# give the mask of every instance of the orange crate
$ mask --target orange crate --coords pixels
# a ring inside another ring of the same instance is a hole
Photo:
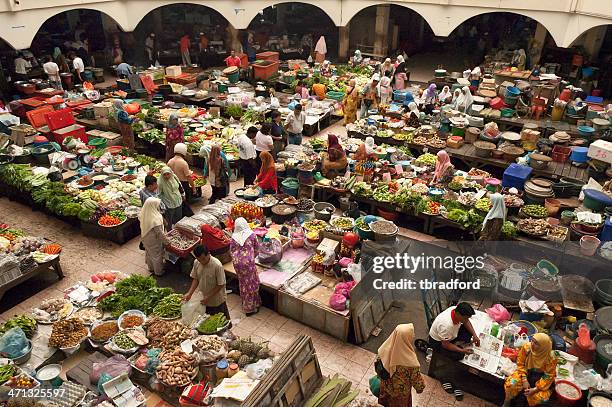
[[[257,53],[256,56],[256,60],[273,61],[273,62],[278,61],[279,61],[279,54],[278,52],[270,51],[266,52]]]
[[[259,80],[266,80],[268,79],[278,72],[279,66],[279,62],[267,61],[263,61],[253,65],[254,79]]]

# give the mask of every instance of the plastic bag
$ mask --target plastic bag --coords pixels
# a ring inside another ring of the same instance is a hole
[[[344,295],[338,294],[332,294],[330,297],[329,303],[331,308],[337,311],[344,311],[346,308],[346,303],[347,299]]]
[[[369,388],[373,395],[377,397],[379,396],[380,392],[380,386],[381,382],[379,377],[375,375],[376,376],[372,376],[369,380]]]
[[[109,381],[112,380],[113,377],[111,375],[104,373],[103,372],[99,379],[97,385],[98,392],[102,395],[106,395],[106,394],[103,387],[104,384]]]
[[[486,312],[490,318],[497,322],[502,322],[510,320],[510,314],[504,306],[500,304],[495,304],[490,308],[486,309]]]
[[[129,361],[122,355],[115,355],[102,362],[98,363],[94,363],[92,369],[90,376],[91,383],[99,383],[100,380],[103,374],[107,373],[106,374],[113,378],[125,373],[129,376],[132,369]]]
[[[145,371],[150,374],[154,374],[160,362],[158,357],[162,350],[158,348],[154,348],[147,351],[147,355],[148,359],[146,364]]]
[[[255,363],[249,364],[246,368],[246,372],[249,378],[253,380],[258,380],[262,378],[268,370],[272,367],[273,363],[272,359],[262,359]]]
[[[270,239],[270,240],[262,242],[260,246],[259,254],[258,258],[259,262],[266,264],[273,265],[279,262],[282,258],[282,245],[280,241],[276,239]]]
[[[518,350],[516,349],[504,346],[501,355],[506,358],[512,361],[513,362],[515,362],[518,356]]]
[[[206,306],[201,303],[203,296],[200,290],[196,290],[196,291],[188,302],[184,302],[181,307],[182,316],[181,321],[183,324],[191,328],[195,322],[200,316],[204,315],[206,310]]]
[[[0,339],[0,355],[13,359],[17,358],[24,355],[30,348],[30,344],[26,336],[20,327],[16,327],[7,331]]]
[[[517,369],[517,365],[511,360],[506,357],[502,357],[500,363],[499,368],[499,372],[505,376],[509,376],[513,374],[516,370]]]
[[[514,335],[514,347],[519,348],[526,344],[530,342],[528,336],[524,333],[519,335],[517,334]]]

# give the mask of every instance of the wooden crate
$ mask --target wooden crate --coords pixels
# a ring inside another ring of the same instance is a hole
[[[240,406],[245,407],[289,407],[304,405],[320,384],[323,378],[321,370],[311,338],[305,335],[300,335],[281,356],[247,398]]]

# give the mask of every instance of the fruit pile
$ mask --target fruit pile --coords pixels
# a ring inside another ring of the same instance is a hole
[[[268,348],[266,342],[256,343],[250,339],[241,339],[232,341],[229,346],[230,350],[227,356],[228,361],[236,363],[242,368],[248,364],[256,363],[258,360],[265,359],[273,356],[273,352]]]
[[[263,210],[262,208],[253,203],[247,202],[239,202],[233,205],[230,213],[230,217],[234,220],[240,217],[244,218],[248,221],[258,220],[264,217]]]

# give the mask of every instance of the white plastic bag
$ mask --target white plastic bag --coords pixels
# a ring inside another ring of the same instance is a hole
[[[206,309],[205,305],[201,304],[203,297],[202,293],[197,289],[189,301],[182,304],[181,308],[182,316],[181,322],[187,326],[191,326],[200,316],[205,314]]]
[[[517,365],[508,358],[502,356],[501,361],[499,367],[499,372],[505,376],[509,376],[512,375],[517,368]]]
[[[272,359],[264,359],[252,364],[249,364],[246,368],[246,372],[249,378],[253,380],[257,380],[261,379],[268,370],[272,367],[273,363]]]

